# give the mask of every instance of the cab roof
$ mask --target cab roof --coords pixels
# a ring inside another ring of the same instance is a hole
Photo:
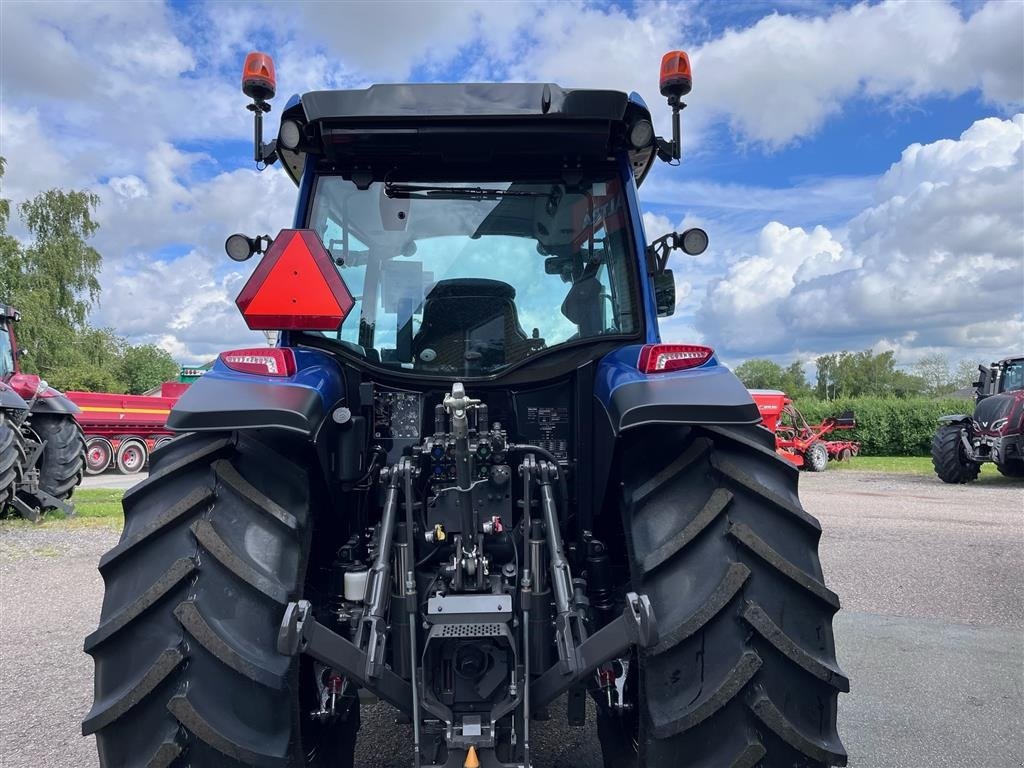
[[[628,152],[637,184],[643,181],[655,157],[654,142],[638,150],[628,145],[629,128],[640,120],[651,120],[650,111],[639,95],[610,90],[568,89],[549,83],[468,83],[460,84],[377,84],[361,90],[314,91],[291,97],[281,117],[304,124],[303,141],[297,152],[279,151],[288,174],[298,183],[307,154],[317,154],[344,168],[357,162],[382,168],[392,159],[419,157],[422,165],[432,162],[494,162],[503,157],[511,161],[542,163],[557,159],[561,167],[566,159],[605,161],[620,152]]]

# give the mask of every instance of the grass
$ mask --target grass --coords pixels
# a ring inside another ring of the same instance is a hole
[[[120,489],[77,489],[72,498],[79,518],[97,518],[106,519],[115,518],[120,524],[122,517],[121,501],[124,491]]]
[[[900,474],[908,474],[934,476],[934,470],[930,456],[918,457],[890,457],[858,456],[847,462],[829,462],[829,470],[835,469],[843,471],[865,471]],[[986,479],[990,477],[1003,479],[994,464],[987,463],[982,465],[980,477]]]
[[[62,513],[54,511],[47,512],[39,523],[35,524],[17,517],[2,521],[4,526],[58,527],[83,528],[92,527],[107,527],[119,530],[123,523],[121,501],[124,491],[120,489],[77,489],[71,498],[76,510],[76,516],[66,519]]]

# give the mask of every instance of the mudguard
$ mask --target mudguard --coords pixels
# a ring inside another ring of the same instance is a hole
[[[28,406],[25,400],[13,389],[0,381],[0,409],[9,410],[25,410]]]
[[[972,416],[963,414],[952,414],[939,417],[938,422],[941,424],[964,423],[970,423],[972,419]]]
[[[631,345],[619,349],[604,357],[597,366],[594,384],[593,472],[591,489],[593,509],[603,509],[616,454],[624,435],[650,425],[678,425],[735,426],[760,424],[761,416],[749,392],[729,369],[719,364],[715,356],[701,367],[688,370],[645,375],[636,367],[642,345]],[[765,446],[774,451],[775,437],[768,429],[753,430],[753,436],[763,440]]]
[[[36,398],[31,408],[32,413],[55,414],[76,414],[80,409],[61,392],[54,388],[46,385],[41,394],[37,398],[36,394],[42,384],[46,384],[39,375],[24,373],[16,373],[8,380],[7,385],[17,393],[27,404]]]
[[[80,408],[68,398],[64,395],[51,388],[47,393],[35,400],[31,407],[31,413],[36,414],[70,415],[80,412]],[[54,394],[48,394],[51,390]]]
[[[241,373],[231,370],[219,358],[211,370],[190,386],[171,410],[166,424],[169,429],[180,432],[261,429],[281,429],[315,439],[326,416],[344,396],[344,378],[339,366],[327,355],[314,350],[295,348],[296,373],[288,377],[274,377]]]
[[[644,374],[636,368],[641,345],[631,345],[619,349],[603,358],[598,368],[595,384],[595,396],[602,405],[613,433],[617,435],[627,430],[651,424],[720,425],[747,425],[760,423],[761,416],[749,392],[729,369],[719,364],[715,356],[699,368],[655,374]]]

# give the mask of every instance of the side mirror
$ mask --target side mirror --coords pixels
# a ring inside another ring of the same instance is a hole
[[[29,350],[24,347],[19,347],[17,351],[17,356],[19,359],[24,357],[29,354]]]
[[[657,317],[666,317],[670,316],[674,313],[676,302],[676,295],[674,277],[672,270],[666,269],[653,275],[653,281],[655,293],[657,313]]]

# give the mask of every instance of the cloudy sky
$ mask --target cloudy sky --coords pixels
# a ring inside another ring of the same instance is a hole
[[[710,231],[712,247],[700,258],[673,256],[679,299],[676,315],[661,326],[665,339],[712,343],[728,363],[763,355],[786,361],[844,349],[893,349],[905,365],[931,352],[981,360],[1024,348],[1024,2],[950,2],[825,4],[812,1],[662,3],[470,2],[286,3],[4,2],[0,3],[0,154],[9,159],[1,196],[19,202],[48,187],[89,188],[102,197],[96,245],[104,257],[102,302],[92,318],[136,342],[157,342],[185,363],[203,361],[221,349],[260,341],[243,324],[232,302],[248,274],[223,255],[223,238],[231,232],[272,233],[289,224],[296,189],[277,166],[259,174],[251,162],[251,122],[238,83],[244,53],[256,48],[274,55],[281,106],[290,92],[406,81],[552,81],[568,87],[608,87],[641,92],[666,133],[668,112],[656,90],[661,53],[680,47],[692,53],[694,86],[684,118],[684,162],[680,168],[658,167],[642,188],[648,238],[696,222]]]

